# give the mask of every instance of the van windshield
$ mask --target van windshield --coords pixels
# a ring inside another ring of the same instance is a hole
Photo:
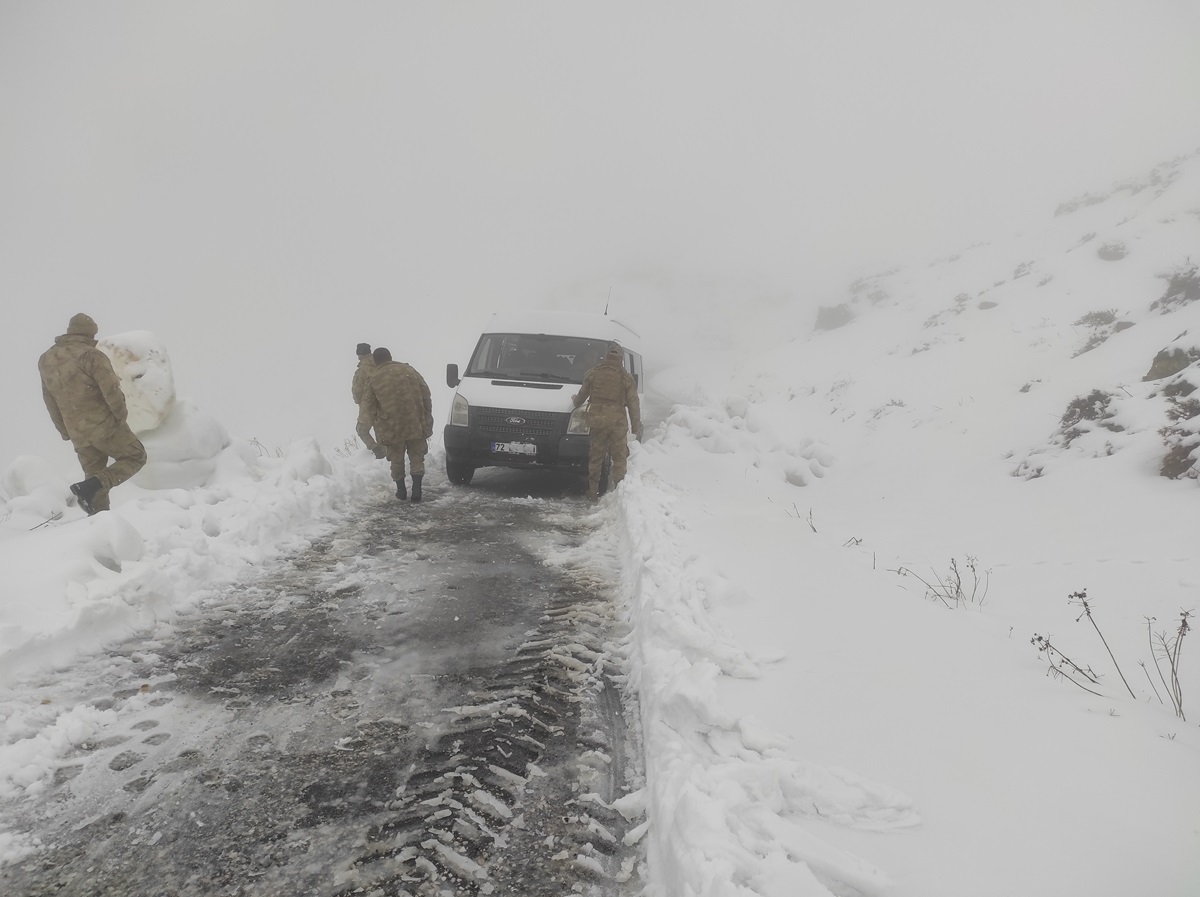
[[[569,383],[582,383],[585,373],[601,361],[611,341],[604,339],[532,334],[495,333],[482,335],[464,376],[500,378]]]

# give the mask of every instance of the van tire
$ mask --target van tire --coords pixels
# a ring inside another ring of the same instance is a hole
[[[446,471],[448,480],[453,485],[470,485],[476,468],[468,463],[451,459],[447,456],[446,463]]]

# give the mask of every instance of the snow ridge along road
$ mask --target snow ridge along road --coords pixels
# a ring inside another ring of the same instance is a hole
[[[578,499],[517,497],[528,482],[495,477],[470,490],[435,491],[422,506],[381,498],[309,550],[253,582],[209,597],[158,642],[135,639],[89,661],[88,693],[60,698],[94,705],[108,720],[95,739],[65,759],[42,796],[2,808],[11,828],[41,848],[0,870],[0,892],[14,895],[329,895],[588,895],[622,897],[639,892],[640,850],[626,843],[632,825],[614,807],[641,777],[635,709],[623,698],[622,624],[609,586],[596,573],[546,561],[546,551],[578,547],[593,523]]]

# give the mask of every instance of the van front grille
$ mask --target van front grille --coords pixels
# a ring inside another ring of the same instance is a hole
[[[565,433],[565,423],[570,415],[553,412],[538,412],[509,409],[481,407],[472,409],[475,424],[479,429],[496,434],[516,434],[538,436],[551,436]]]

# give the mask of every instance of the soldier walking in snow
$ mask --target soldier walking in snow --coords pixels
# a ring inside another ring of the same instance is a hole
[[[422,501],[422,481],[424,473],[424,458],[428,450],[428,440],[433,434],[433,420],[431,394],[427,383],[415,369],[406,363],[393,361],[390,351],[380,346],[373,353],[375,366],[367,380],[364,405],[374,425],[376,438],[385,451],[396,485],[396,498],[408,499],[405,481],[405,457],[407,453],[412,481],[412,502]]]
[[[358,343],[356,350],[358,364],[352,382],[352,397],[358,408],[356,432],[368,450],[372,451],[378,459],[384,457],[383,449],[372,435],[373,420],[370,418],[365,400],[367,382],[374,367],[375,362],[370,345],[366,343]]]
[[[54,345],[39,357],[38,364],[46,407],[63,440],[71,440],[86,478],[70,487],[84,510],[90,515],[110,508],[109,490],[129,479],[143,467],[147,459],[144,447],[128,425],[127,405],[119,381],[107,356],[96,347],[97,323],[87,314],[76,314],[71,319],[66,333],[57,337]]]
[[[639,398],[634,378],[622,365],[622,350],[615,342],[609,348],[602,362],[587,372],[580,391],[573,398],[574,407],[578,407],[588,400],[587,420],[590,433],[588,467],[588,497],[593,500],[599,499],[599,484],[605,456],[610,455],[612,460],[611,480],[615,488],[625,475],[629,450],[627,436],[631,428],[640,441],[642,433]]]

